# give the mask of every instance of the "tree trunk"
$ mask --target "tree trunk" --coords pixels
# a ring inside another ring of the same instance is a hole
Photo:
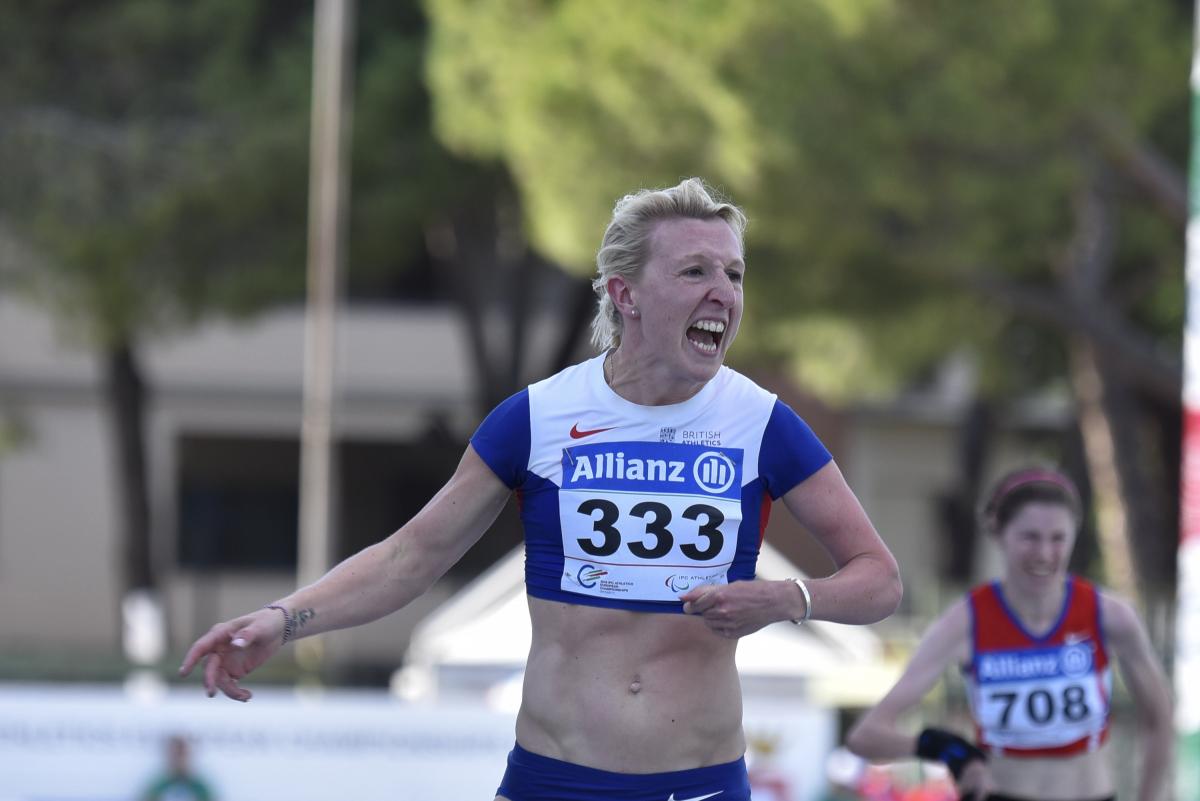
[[[572,285],[564,289],[564,297],[562,306],[567,316],[565,329],[554,355],[548,372],[552,374],[564,369],[571,364],[590,330],[590,325],[597,307],[597,298],[592,288],[591,279],[579,278],[574,281]]]
[[[1157,413],[1153,404],[1115,377],[1102,356],[1086,344],[1077,343],[1072,352],[1072,371],[1090,476],[1092,481],[1102,559],[1108,579],[1116,591],[1141,605],[1155,647],[1165,652],[1170,646],[1176,574],[1177,519],[1170,513],[1178,507],[1178,450],[1163,445],[1173,427]]]
[[[1070,373],[1093,491],[1098,538],[1107,579],[1119,593],[1138,601],[1153,618],[1173,580],[1161,574],[1164,562],[1159,552],[1163,541],[1174,542],[1174,528],[1162,512],[1172,493],[1163,491],[1163,481],[1175,472],[1166,468],[1162,460],[1175,457],[1165,454],[1154,434],[1143,398],[1152,399],[1150,388],[1132,383],[1129,372],[1121,367],[1121,357],[1104,347],[1104,340],[1090,336],[1087,326],[1067,337]],[[1060,291],[1072,308],[1119,315],[1121,310],[1110,302],[1108,282],[1115,259],[1117,233],[1111,174],[1102,163],[1085,158],[1089,179],[1076,198],[1074,235],[1059,265]],[[1159,364],[1160,372],[1177,381],[1180,376]]]
[[[589,281],[551,272],[553,268],[529,250],[520,229],[513,202],[501,192],[494,197],[485,197],[426,230],[426,243],[467,330],[475,374],[480,382],[477,393],[479,413],[485,414],[524,385],[529,375],[546,376],[566,366],[578,350],[595,304]],[[530,320],[548,310],[559,319],[560,340],[549,350],[546,364],[530,364]]]
[[[990,455],[993,436],[993,413],[990,405],[983,399],[977,397],[967,410],[959,429],[958,457],[956,461],[956,482],[937,498],[937,514],[940,524],[941,543],[939,572],[943,578],[956,584],[966,584],[972,577],[979,540],[976,507],[983,488],[984,469]]]
[[[152,556],[146,459],[145,426],[146,388],[132,343],[126,340],[117,343],[103,353],[103,364],[107,402],[116,460],[118,501],[118,521],[122,542],[122,596],[134,590],[153,590],[156,584]]]
[[[1076,338],[1070,344],[1070,370],[1080,428],[1093,496],[1097,536],[1107,581],[1121,594],[1131,599],[1139,598],[1139,585],[1129,539],[1130,523],[1125,494],[1117,465],[1117,448],[1113,426],[1105,407],[1105,386],[1096,354],[1089,342]]]

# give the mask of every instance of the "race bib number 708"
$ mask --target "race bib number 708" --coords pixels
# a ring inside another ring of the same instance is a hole
[[[1049,647],[985,653],[976,658],[975,668],[977,684],[976,715],[987,741],[994,745],[1023,748],[1055,747],[1071,743],[1099,732],[1107,720],[1109,692],[1105,673],[1097,673],[1094,664],[1094,644],[1089,641]]]

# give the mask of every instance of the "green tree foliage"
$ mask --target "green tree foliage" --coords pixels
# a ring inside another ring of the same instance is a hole
[[[213,312],[244,314],[272,303],[302,299],[305,279],[312,38],[312,6],[287,2],[244,3],[222,0],[180,6],[161,0],[85,3],[53,0],[25,9],[0,11],[0,47],[6,68],[0,76],[0,169],[0,228],[41,257],[27,261],[23,276],[78,322],[86,342],[100,342],[172,328]],[[424,230],[456,204],[495,183],[493,172],[451,157],[432,135],[423,77],[425,19],[411,4],[359,2],[349,244],[350,292],[403,294],[422,280],[410,274],[424,269]]]
[[[305,291],[313,4],[219,0],[180,5],[167,0],[51,1],[0,12],[0,279],[45,303],[80,345],[95,349],[104,368],[120,464],[126,587],[153,586],[142,421],[147,385],[136,358],[141,342],[215,314],[246,315],[273,304],[301,302]],[[491,197],[503,176],[452,157],[432,136],[422,74],[426,21],[415,5],[377,1],[359,3],[356,69],[359,106],[353,126],[348,288],[353,295],[426,298],[449,291],[433,282],[424,243],[426,230],[465,198]]]
[[[123,589],[154,588],[162,565],[154,564],[149,512],[144,409],[155,388],[139,367],[138,353],[145,342],[215,315],[245,316],[272,305],[301,303],[306,275],[313,3],[219,0],[182,4],[161,0],[50,0],[25,7],[0,7],[0,291],[15,288],[43,303],[80,346],[94,350],[101,365],[117,463],[116,480]],[[533,335],[524,322],[536,311],[557,310],[564,341],[545,361],[565,361],[586,282],[569,280],[529,251],[520,234],[512,184],[500,161],[474,162],[452,156],[433,135],[424,71],[427,24],[419,5],[388,0],[357,1],[346,282],[350,300],[451,301],[460,309],[473,346],[480,409],[488,409],[530,376],[553,371],[523,354]],[[512,544],[517,534],[487,539],[480,560]],[[21,420],[12,420],[0,448],[19,439]],[[447,438],[431,410],[430,435]]]
[[[430,67],[438,130],[458,153],[505,160],[518,182],[533,242],[546,253],[584,273],[614,198],[631,187],[669,183],[699,173],[749,208],[752,299],[760,348],[787,339],[811,363],[831,351],[833,369],[853,353],[863,360],[859,378],[879,388],[908,377],[957,342],[1012,337],[1011,369],[998,374],[1006,380],[1041,381],[1062,369],[1061,353],[1044,353],[1039,339],[1012,330],[1012,315],[977,290],[985,277],[1045,282],[1071,235],[1074,195],[1087,179],[1088,158],[1103,150],[1094,129],[1114,114],[1139,137],[1160,133],[1178,157],[1190,39],[1186,22],[1171,5],[1127,0],[956,3],[949,0],[740,3],[681,2],[636,3],[426,0],[434,23]],[[1179,230],[1134,196],[1122,206],[1119,286],[1131,316],[1157,336],[1175,337],[1182,306],[1171,288],[1179,278]]]
[[[53,2],[2,12],[0,44],[11,66],[0,80],[0,163],[6,178],[0,191],[0,212],[9,231],[37,252],[36,269],[25,269],[23,282],[61,311],[84,342],[108,346],[190,321],[208,309],[247,310],[282,292],[297,296],[303,285],[309,43],[308,20],[300,13],[285,15],[267,5],[218,3],[177,8],[168,3],[139,0],[120,3]]]
[[[1124,533],[1149,584],[1171,585],[1177,455],[1183,206],[1180,170],[1187,141],[1190,4],[1131,0],[980,0],[785,0],[769,3],[425,0],[433,23],[429,71],[439,133],[457,153],[506,162],[518,184],[532,241],[539,249],[584,274],[614,199],[632,187],[673,184],[686,175],[702,175],[748,209],[748,319],[735,358],[791,365],[805,383],[834,398],[894,392],[959,348],[969,348],[983,364],[984,390],[995,396],[1068,385],[1076,400],[1097,496],[1126,501]],[[1118,529],[1120,516],[1100,510],[1102,528]]]

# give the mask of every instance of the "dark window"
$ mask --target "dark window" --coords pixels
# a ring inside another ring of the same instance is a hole
[[[349,441],[341,445],[341,483],[340,521],[336,558],[340,560],[388,536],[421,510],[453,474],[461,457],[465,444],[434,426],[429,432],[408,443]],[[471,578],[493,563],[521,540],[519,522],[509,508],[497,522],[448,572],[449,576],[463,580]]]
[[[199,570],[274,569],[291,572],[297,567],[300,448],[297,439],[186,435],[180,441],[179,561],[182,567]],[[344,440],[338,450],[339,493],[332,559],[337,562],[388,536],[421,510],[453,473],[466,445],[434,423],[427,432],[408,442]],[[491,529],[448,573],[460,581],[476,575],[522,541],[520,526],[512,502]]]
[[[185,435],[181,438],[179,452],[179,561],[182,567],[197,569],[275,569],[294,572],[297,560],[299,446],[296,439]]]

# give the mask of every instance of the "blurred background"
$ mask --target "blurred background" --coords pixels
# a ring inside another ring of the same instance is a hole
[[[925,624],[969,585],[995,573],[998,555],[975,530],[975,498],[997,473],[1033,458],[1063,465],[1083,487],[1089,511],[1073,568],[1137,602],[1164,662],[1175,665],[1181,469],[1192,0],[792,0],[743,4],[698,0],[288,0],[50,0],[0,6],[0,800],[139,798],[180,749],[216,798],[490,798],[504,767],[528,636],[514,508],[421,601],[374,625],[303,641],[262,670],[251,705],[212,700],[174,672],[189,643],[215,622],[262,605],[400,526],[445,482],[481,417],[507,395],[590,354],[593,254],[617,197],[699,174],[748,211],[746,318],[729,362],[790,402],[830,448],[901,565],[907,594],[899,614],[869,629],[821,625],[757,633],[740,648],[756,799],[812,801],[855,784],[910,797],[948,798],[945,777],[917,764],[871,773],[836,748],[848,723],[891,684]],[[824,575],[832,565],[806,533],[774,514],[761,576]],[[1118,687],[1118,773],[1128,782],[1132,716]],[[950,687],[924,713],[962,723],[963,698]],[[1195,766],[1195,736],[1180,757]]]

